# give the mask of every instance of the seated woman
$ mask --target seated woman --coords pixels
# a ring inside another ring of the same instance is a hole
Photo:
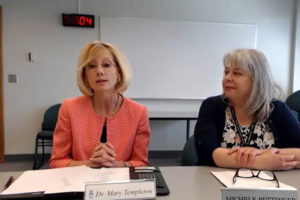
[[[275,96],[281,94],[281,90],[273,81],[268,62],[263,53],[254,49],[240,49],[227,53],[224,57],[223,91],[222,95],[208,98],[202,103],[195,129],[195,144],[198,156],[198,165],[207,165],[231,168],[245,168],[271,170],[286,170],[300,167],[300,124],[285,103],[275,99]]]
[[[149,121],[146,107],[139,104],[121,95],[128,87],[130,80],[128,65],[125,58],[117,48],[112,45],[98,41],[94,41],[87,44],[82,50],[79,59],[77,74],[77,84],[84,96],[77,97],[65,100],[60,109],[57,123],[53,138],[53,146],[52,155],[50,161],[50,167],[54,168],[61,167],[83,165],[94,167],[101,167],[144,166],[148,164],[148,146],[150,138],[150,134]],[[107,137],[107,141],[100,142],[100,138],[104,138]]]

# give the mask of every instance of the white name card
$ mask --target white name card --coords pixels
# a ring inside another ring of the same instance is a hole
[[[84,199],[87,200],[116,200],[123,199],[121,200],[130,199],[155,199],[156,195],[156,189],[155,180],[153,179],[146,179],[140,180],[136,179],[138,180],[131,180],[127,182],[107,182],[91,183],[87,183],[85,186],[85,195]]]
[[[224,186],[221,190],[222,196],[222,200],[298,200],[298,191],[295,189],[260,189],[240,188],[224,188]]]

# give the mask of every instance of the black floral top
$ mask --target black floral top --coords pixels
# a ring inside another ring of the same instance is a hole
[[[250,142],[248,146],[260,149],[268,149],[274,146],[274,137],[271,129],[270,122],[271,121],[266,121],[262,122],[257,122],[254,129]],[[241,146],[241,139],[237,131],[236,125],[235,124],[233,120],[230,116],[228,112],[227,113],[228,109],[226,109],[226,117],[225,125],[223,133],[223,139],[221,143],[221,147],[226,148],[230,148],[234,147]],[[244,141],[247,141],[248,138],[250,133],[250,126],[240,126],[240,127]]]

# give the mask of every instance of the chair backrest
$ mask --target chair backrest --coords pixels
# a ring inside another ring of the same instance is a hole
[[[182,156],[181,165],[184,166],[196,166],[197,164],[197,155],[195,145],[194,139],[194,135],[192,135],[188,140],[185,145],[183,149]]]
[[[56,125],[58,116],[58,112],[60,108],[61,104],[56,104],[52,106],[47,109],[44,115],[44,117],[42,125],[42,130],[54,130]]]
[[[286,103],[291,109],[297,112],[298,118],[300,120],[299,116],[300,114],[300,90],[298,91],[297,91],[292,94],[287,98]]]

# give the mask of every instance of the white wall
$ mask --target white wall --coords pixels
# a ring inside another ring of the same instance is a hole
[[[295,45],[295,56],[294,61],[293,86],[293,92],[300,90],[300,53],[300,1],[297,1],[297,6],[296,11],[297,13],[295,17],[296,17],[295,36],[296,36]]]
[[[80,95],[76,85],[76,62],[81,47],[90,40],[99,39],[99,28],[96,20],[96,29],[65,28],[61,24],[61,13],[77,13],[77,0],[0,0],[3,12],[3,74],[4,96],[5,154],[28,154],[33,153],[34,141],[37,131],[41,128],[42,116],[47,107],[70,97]],[[187,0],[81,0],[81,12],[98,16],[121,17],[130,17],[159,19],[188,20],[212,22],[241,23],[255,24],[258,28],[257,35],[257,48],[265,52],[271,64],[274,77],[287,93],[293,89],[290,80],[290,73],[293,68],[291,64],[292,52],[293,8],[295,0]],[[178,122],[151,122],[152,136],[150,150],[179,150],[183,147],[185,136],[185,124],[182,120]],[[150,110],[192,110],[197,112],[201,101],[165,100],[139,100],[148,106]],[[18,84],[7,82],[7,74],[18,74]],[[30,50],[36,54],[36,62],[28,62],[26,55]],[[296,64],[299,71],[299,60]]]

